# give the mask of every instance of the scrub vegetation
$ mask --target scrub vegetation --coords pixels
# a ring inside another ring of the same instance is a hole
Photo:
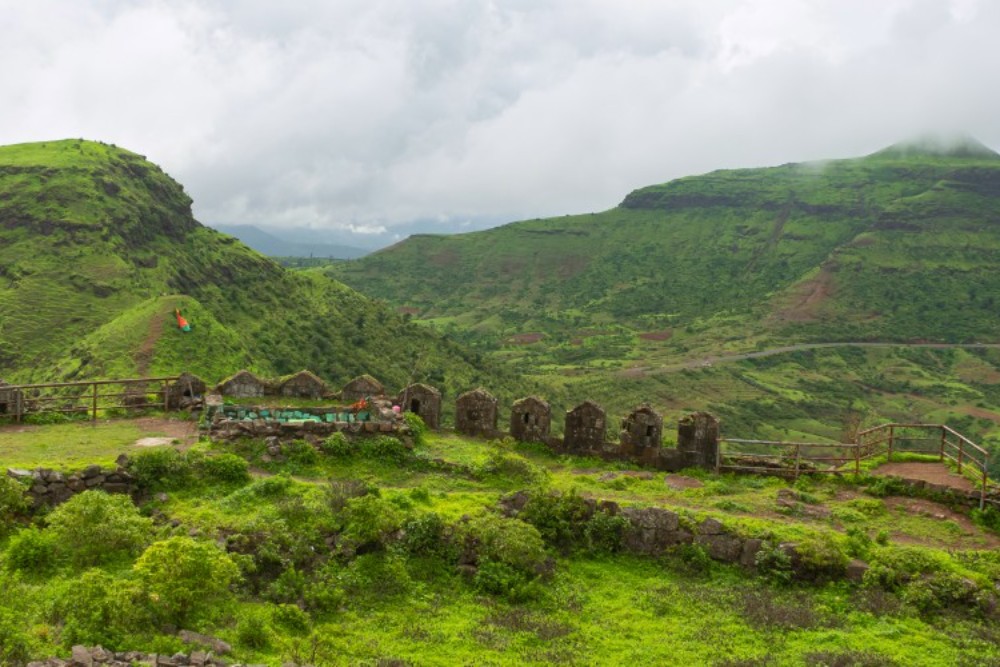
[[[262,461],[262,443],[200,444],[184,452],[168,446],[133,454],[132,469],[150,496],[137,507],[125,497],[88,491],[49,512],[28,516],[11,479],[0,490],[3,537],[0,541],[0,664],[66,652],[73,643],[173,653],[186,648],[174,634],[179,627],[209,634],[233,644],[235,660],[266,663],[447,665],[452,664],[564,664],[985,665],[1000,660],[994,581],[1000,574],[997,532],[933,502],[881,494],[877,478],[783,480],[685,471],[686,488],[674,488],[663,473],[638,474],[617,464],[552,454],[541,446],[428,433],[415,449],[394,448],[386,435],[350,447],[336,441],[281,464]],[[624,549],[625,519],[599,511],[586,519],[586,498],[670,508],[688,525],[712,516],[740,534],[796,544],[816,576],[794,577],[781,551],[761,551],[755,572],[715,562],[698,546],[678,547],[657,557],[634,556]],[[852,558],[862,558],[872,566],[859,583],[824,574],[841,569]],[[515,519],[499,511],[500,498],[521,490],[531,498]]]

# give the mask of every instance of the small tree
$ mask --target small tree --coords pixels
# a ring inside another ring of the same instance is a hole
[[[211,544],[194,540],[188,537],[175,537],[152,544],[140,557],[133,568],[143,585],[154,608],[167,620],[179,626],[215,607],[221,607],[230,601],[231,595],[230,587],[239,577],[239,570],[229,556]]]
[[[140,515],[139,511],[126,495],[110,495],[101,491],[87,491],[78,495],[56,508],[48,518],[50,529],[55,535],[58,549],[64,552],[76,566],[90,566],[110,562],[127,555],[135,555],[148,542],[152,534],[152,521]]]

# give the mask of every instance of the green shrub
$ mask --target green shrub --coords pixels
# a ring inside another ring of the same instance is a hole
[[[23,630],[24,625],[23,620],[15,611],[0,607],[0,665],[26,665],[31,658],[34,648],[32,640]]]
[[[267,596],[271,601],[289,603],[296,602],[303,598],[307,582],[305,575],[297,570],[293,565],[282,572],[276,580],[269,587]]]
[[[862,559],[867,559],[874,543],[872,539],[864,529],[856,527],[847,528],[847,552],[852,557]]]
[[[800,557],[801,568],[804,574],[814,577],[834,577],[842,575],[846,568],[849,558],[837,540],[825,533],[808,537],[796,543],[795,548]]]
[[[266,615],[261,610],[255,609],[244,609],[237,615],[236,634],[237,643],[242,647],[254,650],[261,650],[270,647],[271,633]]]
[[[441,557],[449,560],[457,557],[456,549],[451,539],[451,529],[438,514],[431,512],[408,519],[403,525],[403,537],[401,541],[402,548],[412,555],[421,556]]]
[[[413,439],[414,446],[419,447],[426,444],[426,436],[429,430],[424,421],[420,416],[412,412],[403,412],[403,418],[408,426]]]
[[[248,462],[235,454],[224,453],[219,455],[204,458],[200,463],[199,468],[206,481],[235,485],[247,484],[251,479]]]
[[[360,545],[375,542],[382,542],[393,532],[400,528],[404,519],[404,514],[391,503],[379,497],[370,495],[346,500],[346,524],[343,536]]]
[[[892,546],[875,550],[869,563],[869,569],[865,572],[864,581],[866,585],[874,585],[890,591],[897,591],[905,584],[920,575],[941,571],[943,567],[943,562],[929,551],[917,548]]]
[[[311,444],[304,440],[296,439],[282,446],[282,452],[287,458],[290,463],[304,467],[308,467],[315,466],[319,461],[319,456],[317,451]]]
[[[485,461],[473,467],[473,476],[479,479],[500,478],[514,482],[535,485],[545,482],[549,476],[548,471],[534,464],[523,456],[499,448],[495,448],[490,451]]]
[[[573,490],[568,493],[550,492],[533,493],[517,518],[534,526],[547,543],[565,552],[577,547],[586,546],[586,537],[583,528],[588,518],[589,511],[586,502]]]
[[[880,497],[899,495],[910,495],[910,488],[903,480],[893,477],[873,477],[871,483],[866,487],[866,492],[873,496]]]
[[[64,645],[82,644],[124,648],[132,635],[152,629],[153,621],[147,598],[135,580],[115,578],[98,569],[90,569],[65,589],[56,602],[56,614],[63,626],[61,636]]]
[[[338,513],[346,508],[348,500],[369,495],[376,496],[381,495],[378,487],[368,481],[356,479],[331,479],[326,488],[326,497],[327,503],[331,510]]]
[[[760,549],[755,556],[755,564],[758,574],[767,578],[777,584],[783,585],[791,582],[793,573],[790,555],[778,545],[766,540],[762,544]]]
[[[1000,533],[1000,511],[991,505],[987,505],[983,511],[977,508],[972,510],[971,517],[974,523],[979,526]]]
[[[358,448],[361,456],[368,459],[380,461],[389,461],[400,463],[411,457],[411,452],[401,440],[392,436],[383,435],[361,439]]]
[[[523,572],[534,574],[542,570],[547,559],[542,538],[536,527],[517,519],[508,519],[490,514],[485,514],[473,519],[463,526],[465,537],[480,558],[509,565]]]
[[[185,456],[173,448],[161,447],[142,451],[134,455],[130,459],[129,467],[138,485],[146,489],[177,488],[189,482],[192,475],[191,465]]]
[[[223,501],[223,505],[232,508],[236,508],[252,504],[257,504],[260,499],[275,499],[286,495],[292,488],[294,483],[290,476],[283,472],[274,476],[257,479],[248,485],[235,491],[227,496]]]
[[[92,490],[81,493],[54,509],[48,517],[49,529],[54,537],[59,551],[67,556],[72,563],[78,566],[98,565],[136,554],[147,544],[152,535],[152,521],[142,516],[128,496],[107,493]]]
[[[347,593],[359,599],[373,598],[383,598],[406,594],[412,589],[412,580],[406,567],[405,559],[397,554],[387,553],[363,554],[353,560],[343,573],[343,582]]]
[[[21,530],[12,536],[7,547],[5,559],[8,568],[34,575],[46,575],[52,572],[58,563],[56,534],[32,526]]]
[[[174,537],[153,544],[141,555],[133,568],[153,602],[153,607],[161,617],[178,626],[183,626],[189,621],[224,607],[231,597],[230,586],[239,579],[239,570],[230,558],[213,544],[196,541],[187,537]]]
[[[20,482],[4,475],[0,477],[0,538],[4,535],[7,527],[19,516],[26,514],[30,507],[25,488]]]
[[[584,526],[584,534],[588,548],[591,552],[608,553],[615,553],[621,550],[625,531],[630,523],[624,517],[609,514],[605,512],[596,512]]]
[[[978,587],[971,581],[953,572],[935,572],[915,579],[906,585],[901,592],[901,599],[924,613],[933,612],[956,606],[966,608],[975,602]]]
[[[431,495],[427,488],[420,486],[411,489],[409,493],[410,498],[415,502],[428,505],[432,503]]]
[[[305,634],[309,632],[311,624],[311,620],[308,614],[299,607],[293,604],[279,604],[272,611],[271,617],[272,623],[293,634]]]
[[[527,601],[537,596],[538,591],[533,579],[524,572],[513,567],[506,563],[486,559],[480,562],[479,566],[473,578],[473,585],[476,590],[483,593],[504,598],[515,603]]]
[[[319,443],[322,450],[328,456],[340,458],[347,458],[351,456],[355,453],[355,448],[347,437],[341,432],[335,432]]]

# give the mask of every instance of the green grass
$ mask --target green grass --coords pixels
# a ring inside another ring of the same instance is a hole
[[[165,436],[163,432],[146,432],[132,421],[114,420],[95,422],[75,422],[45,426],[9,425],[0,428],[0,467],[30,468],[41,467],[76,470],[90,464],[111,465],[121,453],[131,454],[144,449],[132,446],[140,438]]]
[[[700,560],[695,549],[658,559],[552,551],[554,572],[531,599],[515,603],[479,592],[452,567],[438,560],[404,555],[393,574],[358,584],[352,557],[328,538],[341,532],[349,516],[329,505],[328,481],[365,480],[393,510],[412,517],[434,512],[456,527],[494,507],[501,494],[524,487],[521,478],[471,475],[498,450],[546,471],[547,488],[630,504],[671,508],[690,521],[713,515],[737,532],[782,541],[830,540],[846,549],[846,527],[866,532],[872,553],[920,542],[934,565],[980,582],[993,565],[988,552],[965,561],[964,551],[991,545],[983,528],[962,528],[955,521],[889,507],[884,499],[867,497],[850,480],[802,479],[793,486],[780,479],[684,471],[703,486],[676,491],[665,484],[665,473],[653,472],[648,480],[632,476],[622,463],[556,455],[539,445],[490,442],[434,432],[415,457],[398,462],[359,457],[325,457],[304,468],[288,463],[270,467],[270,473],[295,472],[291,479],[257,476],[249,485],[201,481],[190,474],[145,508],[159,518],[156,540],[175,533],[231,543],[238,553],[253,544],[242,561],[247,580],[234,601],[194,626],[234,644],[233,660],[275,665],[294,659],[319,665],[366,664],[392,659],[423,665],[478,664],[730,664],[767,658],[775,665],[826,664],[831,660],[931,665],[980,664],[1000,656],[1000,640],[989,630],[991,622],[959,608],[943,613],[920,613],[896,596],[845,583],[776,585],[738,569]],[[90,462],[108,461],[139,434],[133,422],[49,425],[18,433],[0,432],[0,466]],[[58,596],[77,585],[82,574],[62,566],[48,577],[11,576],[0,554],[1,608],[13,611],[39,656],[63,653]],[[305,629],[290,631],[279,626],[277,603],[287,595],[271,583],[292,564],[309,578],[317,567],[332,568],[335,578],[307,586],[361,586],[331,609],[308,608]],[[188,467],[204,457],[236,451],[260,468],[260,443],[201,443],[188,454]],[[151,631],[133,637],[128,648],[159,646],[164,653],[181,649],[175,638]],[[246,644],[240,626],[247,614],[263,617],[263,645]],[[789,488],[804,508],[829,513],[781,512],[776,499]],[[368,562],[381,563],[403,551],[374,550]],[[129,567],[120,564],[106,571],[125,582]],[[889,547],[873,546],[879,532],[887,532]],[[438,458],[457,468],[427,464]]]

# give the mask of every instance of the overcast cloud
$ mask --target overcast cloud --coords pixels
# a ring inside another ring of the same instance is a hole
[[[440,229],[611,208],[636,187],[723,167],[760,166],[863,154],[926,131],[968,132],[994,148],[1000,147],[1000,3],[989,0],[515,0],[490,2],[445,0],[0,0],[3,113],[0,144],[78,136],[118,144],[148,156],[186,186],[201,222],[365,231],[413,229],[412,221],[441,221]]]

